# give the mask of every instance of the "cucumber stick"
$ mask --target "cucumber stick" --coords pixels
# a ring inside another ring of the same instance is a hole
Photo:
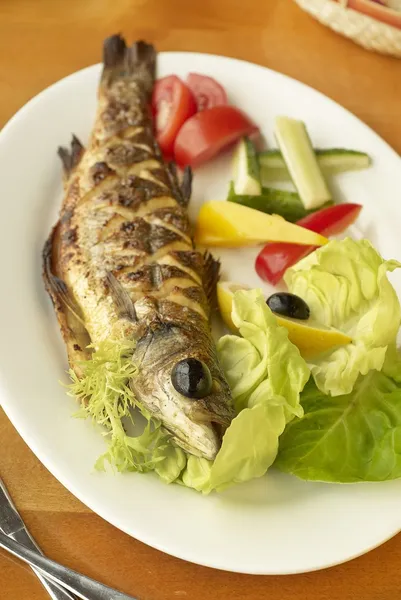
[[[236,194],[242,194],[259,195],[261,192],[260,169],[256,151],[253,142],[247,138],[242,138],[238,144],[234,156],[234,188]]]
[[[261,195],[239,195],[235,194],[233,185],[231,182],[227,200],[233,202],[270,214],[276,214],[281,216],[289,222],[295,223],[309,214],[314,210],[306,210],[299,196],[296,192],[275,189],[266,187],[262,187],[262,191]],[[328,205],[333,203],[326,203]]]
[[[331,200],[331,195],[320,168],[305,125],[302,121],[297,120],[286,117],[277,117],[275,121],[275,135],[280,149],[293,182],[306,209],[316,209]]]
[[[359,151],[341,148],[329,148],[327,149],[315,149],[315,153],[320,167],[325,175],[330,175],[339,174],[344,172],[361,170],[367,168],[371,165],[371,159],[368,154]],[[260,172],[261,179],[263,183],[283,181],[290,181],[291,177],[287,168],[283,157],[281,151],[277,149],[272,149],[258,153]]]

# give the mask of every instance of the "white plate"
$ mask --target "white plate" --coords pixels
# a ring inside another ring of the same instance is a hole
[[[287,574],[319,569],[346,561],[377,546],[401,530],[401,481],[376,484],[338,485],[307,483],[273,471],[263,478],[208,498],[177,485],[166,486],[152,475],[118,475],[93,473],[93,464],[104,449],[102,437],[90,422],[71,418],[77,407],[57,382],[65,377],[66,357],[54,314],[41,282],[41,250],[51,224],[55,221],[61,198],[61,168],[56,153],[57,145],[69,143],[72,131],[86,142],[93,122],[100,66],[94,66],[67,77],[33,99],[11,120],[0,135],[0,190],[3,209],[0,257],[2,288],[0,299],[0,373],[2,406],[19,432],[46,467],[85,504],[115,526],[153,547],[186,560],[221,569],[256,574]],[[369,171],[337,177],[338,193],[351,201],[365,205],[357,234],[368,236],[385,256],[401,259],[399,239],[401,160],[373,131],[339,106],[308,87],[268,69],[227,58],[187,53],[165,53],[159,57],[159,73],[184,75],[190,70],[214,75],[228,90],[231,100],[261,124],[267,139],[272,144],[272,118],[279,113],[305,119],[316,145],[359,148],[372,154],[375,166]],[[229,177],[227,158],[222,158],[197,172],[192,211],[202,199],[224,198]],[[250,284],[261,285],[253,270],[254,250],[225,253],[223,276]],[[392,278],[401,294],[400,275]]]

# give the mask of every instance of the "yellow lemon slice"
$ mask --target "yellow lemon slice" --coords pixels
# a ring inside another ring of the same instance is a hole
[[[281,316],[275,315],[279,324],[288,330],[288,336],[291,342],[298,347],[304,358],[309,358],[338,346],[347,344],[352,342],[352,338],[338,330],[332,328],[328,328],[310,319],[304,321]],[[225,325],[234,332],[239,333],[231,318],[232,304],[234,293],[238,290],[244,290],[251,289],[247,286],[231,282],[219,282],[217,286],[217,296],[220,313]]]
[[[238,330],[235,326],[233,322],[231,317],[233,298],[235,292],[239,290],[247,290],[251,289],[247,286],[230,282],[218,282],[217,287],[217,297],[218,305],[221,317],[227,327],[232,331],[238,333]]]

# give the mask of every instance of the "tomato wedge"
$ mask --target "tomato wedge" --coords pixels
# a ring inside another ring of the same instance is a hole
[[[258,130],[257,126],[240,110],[232,106],[215,106],[197,113],[184,123],[177,136],[174,147],[175,160],[181,166],[189,165],[194,167],[206,162],[240,137],[254,133]]]
[[[260,278],[275,285],[280,281],[287,269],[316,249],[316,246],[301,246],[296,244],[286,243],[268,243],[261,251],[257,257],[255,263],[255,268]],[[298,221],[297,224],[303,227],[326,236],[335,235],[341,233],[356,220],[362,208],[359,204],[346,203],[338,205],[327,207],[309,215]]]
[[[171,75],[157,80],[154,86],[152,98],[152,110],[155,120],[156,138],[163,153],[171,157],[176,136],[183,123],[196,112],[196,103],[192,93],[188,87],[175,75]]]
[[[211,77],[195,73],[190,73],[187,78],[186,83],[192,92],[196,102],[198,111],[200,111],[220,105],[224,105],[228,104],[226,91],[216,80]]]

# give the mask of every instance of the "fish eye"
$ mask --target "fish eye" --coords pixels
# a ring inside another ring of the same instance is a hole
[[[202,398],[210,394],[212,387],[212,377],[208,366],[200,360],[193,358],[188,358],[178,362],[174,367],[171,374],[171,380],[173,385],[177,392],[189,398],[198,399]]]

